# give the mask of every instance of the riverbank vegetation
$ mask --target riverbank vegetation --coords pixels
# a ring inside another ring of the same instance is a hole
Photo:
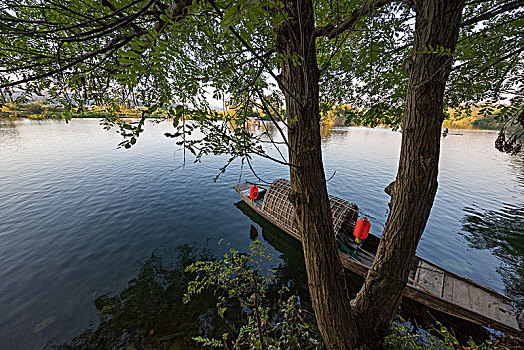
[[[118,105],[110,108],[94,106],[85,107],[81,110],[74,108],[68,112],[64,106],[52,104],[47,104],[40,100],[29,103],[4,103],[0,108],[0,117],[40,119],[93,118],[99,118],[103,119],[115,115],[122,119],[141,118],[142,114],[148,108],[125,106]],[[323,125],[335,126],[400,127],[402,122],[402,110],[397,108],[383,108],[377,105],[367,110],[357,110],[348,105],[325,106],[321,114],[321,121]],[[477,129],[500,130],[505,124],[505,120],[498,115],[504,106],[497,105],[491,106],[490,111],[486,111],[487,105],[479,105],[463,106],[455,108],[450,108],[443,110],[446,117],[441,128],[466,129]],[[223,120],[227,120],[241,112],[232,106],[223,111],[219,110],[213,111]],[[268,115],[262,110],[252,110],[245,116],[249,118],[270,121]],[[170,115],[168,110],[160,110],[153,115],[147,117],[166,118]],[[285,115],[285,109],[279,112]],[[187,119],[193,119],[189,114]]]
[[[69,108],[66,106],[55,104],[49,104],[40,100],[29,103],[17,103],[9,102],[3,103],[0,107],[0,117],[40,119],[55,119],[78,118],[107,118],[112,115],[116,115],[121,118],[140,118],[145,108],[117,105],[111,108],[107,108],[92,106],[81,108]]]

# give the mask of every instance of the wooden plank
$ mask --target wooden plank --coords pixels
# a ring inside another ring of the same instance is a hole
[[[514,327],[518,327],[514,314],[513,306],[503,300],[492,295],[486,295],[484,307],[482,313],[487,316],[501,321],[509,326]]]
[[[444,274],[441,270],[434,267],[430,265],[425,263],[423,260],[419,262],[417,277],[418,278],[414,280],[433,293],[441,297],[444,283]]]
[[[443,287],[442,298],[451,302],[453,302],[454,284],[454,278],[448,274],[445,274],[444,279],[444,283]]]
[[[453,302],[457,304],[465,307],[471,310],[472,308],[472,303],[470,295],[470,285],[468,284],[464,281],[456,279],[454,279],[454,285]]]
[[[416,256],[419,260],[423,261],[428,264],[443,271],[444,273],[453,277],[458,280],[462,280],[471,285],[486,291],[487,292],[491,294],[496,295],[501,298],[506,300],[507,302],[512,303],[512,299],[509,297],[505,295],[503,295],[488,287],[484,286],[464,277],[454,273],[435,264]]]
[[[358,256],[360,257],[362,263],[365,265],[370,267],[372,264],[374,259],[369,258],[369,257],[363,254]]]
[[[444,274],[443,283],[442,298],[464,307],[472,311],[486,316],[493,319],[501,322],[512,328],[517,328],[517,324],[515,321],[513,306],[507,299],[497,294],[491,293],[484,289],[468,283],[461,279],[457,279],[448,274]]]
[[[419,259],[419,263],[418,261],[415,271],[415,277],[413,279],[414,281],[418,281],[420,272],[420,265],[421,261]]]
[[[437,298],[433,297],[429,294],[421,292],[421,290],[411,285],[408,285],[404,292],[404,296],[409,298],[431,308],[476,324],[496,329],[500,331],[509,333],[515,336],[519,336],[520,332],[519,328],[509,325],[498,320],[481,314],[476,313],[462,306],[448,302],[441,298]]]
[[[487,300],[484,300],[490,297],[487,293],[480,289],[473,286],[469,286],[469,292],[471,304],[472,306],[472,310],[479,313],[484,313],[485,309],[484,305],[486,304]]]
[[[410,269],[408,277],[409,278],[413,280],[417,279],[416,278],[416,276],[418,269],[418,265],[420,261],[418,261],[417,260],[416,265],[413,261],[410,267]],[[413,260],[415,260],[414,258]]]
[[[472,285],[468,285],[464,280],[453,279],[453,302],[470,310],[479,314],[481,314],[498,321],[510,327],[518,329],[518,325],[516,321],[512,304],[508,302],[503,298],[497,295],[494,295]]]

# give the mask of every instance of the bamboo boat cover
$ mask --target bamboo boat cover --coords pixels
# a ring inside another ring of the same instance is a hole
[[[265,194],[262,209],[275,219],[279,224],[298,235],[300,235],[295,222],[295,213],[292,205],[288,198],[290,190],[290,182],[285,179],[276,179],[269,187]],[[352,240],[352,234],[358,215],[358,208],[355,204],[340,198],[335,197],[330,195],[329,198],[332,214],[335,232],[336,237],[343,243],[349,243],[349,240]]]

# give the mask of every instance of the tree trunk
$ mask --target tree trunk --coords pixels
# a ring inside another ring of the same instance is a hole
[[[285,96],[289,127],[288,131],[291,187],[290,198],[296,213],[297,226],[302,235],[309,289],[318,325],[327,348],[348,349],[362,345],[369,348],[381,348],[384,332],[397,311],[408,276],[411,261],[426,224],[436,194],[444,91],[453,61],[452,56],[433,53],[422,53],[425,48],[442,46],[454,53],[464,0],[414,0],[417,15],[414,50],[405,67],[409,77],[409,82],[403,119],[403,133],[401,153],[396,181],[387,189],[391,197],[391,209],[375,260],[357,297],[350,303],[343,268],[339,259],[334,234],[322,160],[320,132],[319,99],[319,73],[316,57],[312,0],[299,0],[284,3],[290,19],[276,30],[276,48],[283,58],[281,80],[281,88]]]
[[[409,76],[409,82],[403,119],[403,128],[400,160],[396,179],[387,191],[391,196],[390,211],[374,263],[368,273],[364,285],[352,302],[355,312],[359,315],[361,342],[370,346],[374,340],[376,346],[389,326],[389,322],[394,316],[400,303],[402,293],[406,285],[411,262],[427,222],[437,189],[437,182],[444,94],[445,87],[453,62],[453,56],[433,53],[422,53],[425,48],[442,46],[454,53],[457,40],[464,0],[415,0],[416,22],[413,53],[405,63],[404,68]]]
[[[289,125],[288,135],[290,147],[289,154],[291,189],[289,198],[295,209],[297,226],[302,236],[309,290],[318,325],[324,341],[328,348],[349,349],[351,342],[349,337],[352,325],[350,321],[350,296],[347,289],[344,271],[338,255],[334,233],[322,159],[320,129],[319,100],[319,70],[317,64],[315,39],[313,35],[314,27],[313,9],[311,0],[285,1],[286,10],[290,16],[289,20],[276,30],[276,49],[284,58],[282,65],[281,82],[286,101],[287,117]]]

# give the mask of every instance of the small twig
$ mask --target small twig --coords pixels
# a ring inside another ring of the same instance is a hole
[[[335,176],[336,172],[335,170],[331,177],[326,180],[327,183],[329,181]]]

